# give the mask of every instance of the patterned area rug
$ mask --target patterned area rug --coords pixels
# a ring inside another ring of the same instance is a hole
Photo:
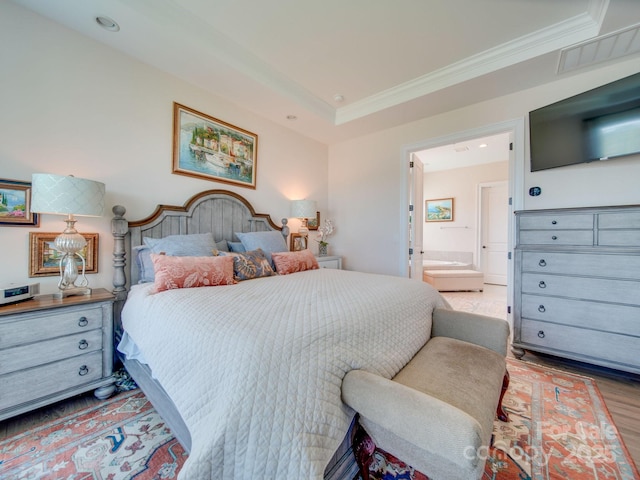
[[[487,457],[484,479],[498,480],[601,479],[632,480],[640,478],[639,474],[614,424],[594,381],[586,377],[571,374],[508,358],[508,366],[511,381],[504,400],[504,406],[510,417],[509,422],[495,421],[492,446],[488,452],[477,452]],[[428,480],[426,476],[418,472],[382,450],[376,449],[373,464],[370,469],[370,478],[378,480],[406,479],[419,480]]]
[[[0,478],[5,480],[30,479],[94,479],[98,480],[147,479],[174,479],[187,457],[184,451],[141,391],[132,390],[119,393],[100,405],[82,410],[66,417],[54,420],[14,437],[0,441]]]
[[[498,480],[601,479],[632,480],[640,477],[616,429],[593,380],[508,358],[511,381],[504,403],[511,421],[494,423],[493,447],[487,452],[477,452],[488,457],[484,479]],[[173,479],[188,457],[140,390],[122,392],[95,407],[85,409],[0,442],[0,476],[3,480],[26,479],[108,479],[112,480],[139,479]],[[425,476],[383,451],[376,450],[370,478],[380,480],[428,480]],[[124,375],[119,388],[135,388]]]

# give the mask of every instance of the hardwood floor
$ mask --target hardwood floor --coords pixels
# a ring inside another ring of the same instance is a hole
[[[548,355],[527,352],[522,359],[531,362],[569,372],[587,376],[595,380],[606,405],[623,440],[638,469],[640,470],[640,375],[633,374],[591,365]],[[486,285],[484,292],[443,292],[443,296],[450,302],[453,308],[506,318],[506,287]]]

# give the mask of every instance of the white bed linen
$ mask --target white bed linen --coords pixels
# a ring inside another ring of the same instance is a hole
[[[365,369],[389,378],[395,375],[427,341],[431,327],[431,313],[436,306],[448,306],[443,298],[426,283],[402,278],[330,269],[321,269],[288,275],[249,280],[230,286],[172,290],[152,295],[148,284],[133,287],[122,313],[123,326],[143,354],[153,373],[173,400],[191,433],[192,451],[180,474],[179,479],[322,479],[325,466],[344,437],[355,412],[341,402],[341,381],[350,369]]]

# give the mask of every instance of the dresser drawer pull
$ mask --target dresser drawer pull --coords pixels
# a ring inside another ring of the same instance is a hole
[[[540,281],[539,284],[539,288],[546,288],[546,283],[544,281]]]
[[[557,223],[556,219],[555,221],[554,219],[551,223],[553,224],[551,225],[556,225]]]
[[[81,339],[78,344],[78,348],[81,350],[87,349],[89,347],[89,343],[84,339]]]
[[[545,336],[545,334],[543,330],[540,330],[537,334],[538,337],[540,338],[544,338]]]
[[[545,260],[544,259],[540,259],[539,263],[537,264],[541,267],[545,267],[547,264]]]
[[[79,370],[78,372],[79,376],[84,376],[88,374],[89,373],[89,369],[86,365],[82,365]]]
[[[546,312],[546,309],[544,305],[539,305],[538,310],[538,311],[542,313]]]
[[[81,316],[78,322],[78,326],[83,327],[87,326],[89,322],[87,318],[83,316],[82,318]]]
[[[558,238],[558,237],[554,235],[555,236],[550,237],[553,239],[551,240],[557,240]]]

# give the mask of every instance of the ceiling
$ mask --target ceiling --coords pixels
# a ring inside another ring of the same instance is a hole
[[[544,83],[603,63],[640,55],[640,36],[636,29],[621,33],[593,55],[587,45],[582,51],[579,64],[569,51],[561,58],[562,49],[640,24],[640,0],[399,0],[101,0],[11,0],[77,32],[225,98],[242,107],[321,142],[331,144]],[[108,16],[120,26],[117,32],[106,30],[96,23],[96,16]],[[566,69],[558,74],[559,63]]]

